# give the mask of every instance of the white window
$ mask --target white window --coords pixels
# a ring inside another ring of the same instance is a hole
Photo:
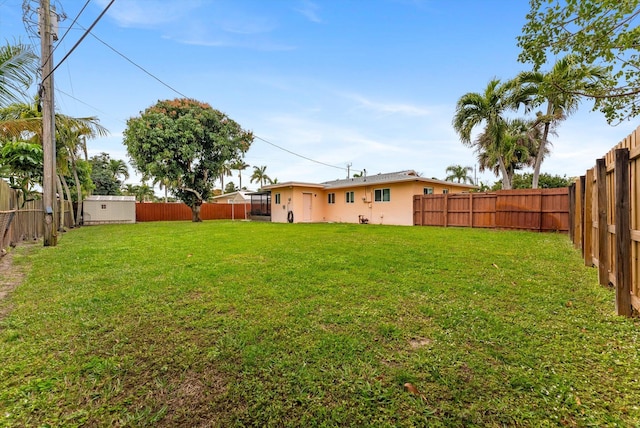
[[[101,204],[101,208],[102,210],[106,210],[107,209],[107,205],[105,204]]]
[[[374,192],[374,201],[377,202],[386,202],[390,201],[390,191],[389,187],[384,189],[375,189]]]
[[[433,187],[425,187],[423,190],[423,194],[425,195],[429,195],[434,193],[434,191]]]
[[[275,196],[275,204],[278,205],[281,203],[281,197],[280,193],[276,193]]]
[[[444,194],[448,194],[449,193],[449,189],[445,189],[447,188],[443,189],[442,193]]]
[[[328,193],[328,204],[335,204],[335,193]]]
[[[355,201],[354,191],[348,191],[346,192],[345,193],[346,199],[346,203],[354,203]]]

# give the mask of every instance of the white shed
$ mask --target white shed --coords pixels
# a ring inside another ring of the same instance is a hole
[[[113,223],[136,223],[136,201],[135,196],[115,196],[93,195],[87,197],[83,203],[83,225],[91,225]]]

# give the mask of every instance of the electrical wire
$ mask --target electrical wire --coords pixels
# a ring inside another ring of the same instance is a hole
[[[49,73],[49,74],[43,77],[42,81],[44,81],[52,75],[55,71],[71,54],[79,45],[90,32],[93,28],[100,20],[104,16],[115,0],[111,0],[109,4],[105,8],[102,12],[91,25],[74,45],[71,49],[63,58]]]
[[[65,38],[74,25],[77,21],[80,16],[84,11],[91,1],[92,0],[87,0],[86,2],[74,19],[61,38],[59,38],[58,43],[53,49],[51,53],[51,55],[52,55]]]
[[[58,65],[45,78],[49,76],[66,59],[82,40],[89,34],[98,41],[125,60],[167,88],[184,98],[191,98],[165,82],[143,67],[138,64],[97,36],[90,31],[106,12],[111,5],[116,0],[112,0],[101,14],[88,29],[77,23],[76,24],[77,16],[65,34],[75,25],[81,28],[85,32],[78,42],[72,48]],[[254,134],[254,138],[285,152],[300,158],[325,166],[345,171],[350,170],[347,168],[333,165],[320,161],[311,158],[297,153],[271,142],[261,137]],[[100,110],[60,90],[60,92],[81,103],[93,108],[98,111]],[[84,7],[91,1],[88,0]],[[352,168],[351,171],[359,171]],[[82,9],[78,15],[82,14]]]
[[[162,80],[146,69],[135,62],[100,38],[94,34],[90,33],[94,38],[108,48],[131,64],[167,88],[179,95],[185,98],[190,98]],[[347,172],[347,168],[342,167],[325,163],[294,152],[271,142],[254,134],[255,138],[281,150],[293,155],[309,161],[333,168],[339,169]],[[81,29],[85,30],[82,26],[78,24]],[[357,169],[352,171],[358,171]]]

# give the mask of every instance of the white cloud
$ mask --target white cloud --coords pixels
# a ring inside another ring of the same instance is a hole
[[[309,0],[303,0],[299,7],[294,8],[295,11],[300,13],[310,21],[316,23],[323,23],[323,21],[318,14],[319,10],[319,6],[315,3]]]
[[[411,116],[426,116],[431,113],[429,110],[423,107],[411,104],[405,103],[379,102],[373,101],[363,96],[355,94],[342,94],[343,97],[355,101],[357,104],[356,108],[361,108],[385,114],[399,114]]]

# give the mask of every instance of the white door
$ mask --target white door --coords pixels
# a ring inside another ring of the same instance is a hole
[[[312,194],[310,193],[303,193],[303,222],[310,222],[312,219]]]

